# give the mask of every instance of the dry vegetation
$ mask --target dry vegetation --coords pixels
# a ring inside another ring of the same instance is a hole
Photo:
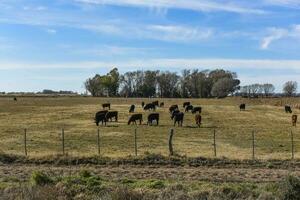
[[[145,126],[147,113],[143,111],[140,105],[142,100],[148,103],[149,99],[134,99],[116,98],[112,99],[102,98],[76,97],[19,97],[17,103],[10,98],[1,97],[0,102],[0,151],[11,154],[23,154],[23,132],[26,127],[28,131],[28,156],[38,156],[53,155],[61,153],[60,133],[63,126],[65,130],[66,153],[73,156],[89,156],[97,154],[97,128],[93,120],[95,112],[101,109],[101,103],[111,102],[113,110],[119,111],[119,123],[109,123],[107,127],[100,126],[101,142],[101,154],[108,157],[122,157],[134,154],[133,135],[135,125],[127,126],[128,114],[130,104],[137,104],[136,112],[144,114],[144,125],[138,127],[138,153],[143,154],[147,152],[168,155],[167,143],[169,131],[173,127],[167,108],[172,104],[177,104],[181,106],[185,99],[158,99],[165,102],[165,107],[157,109],[161,115],[160,126]],[[196,128],[194,117],[191,113],[186,114],[183,127],[175,128],[174,147],[177,154],[192,157],[202,156],[207,157],[213,157],[212,138],[214,128],[217,133],[217,151],[218,157],[227,157],[233,159],[244,159],[251,158],[251,132],[256,131],[256,157],[260,159],[287,159],[291,157],[290,131],[293,130],[294,134],[296,151],[300,146],[299,126],[295,128],[291,127],[291,114],[286,114],[282,106],[286,103],[299,104],[300,99],[252,99],[228,98],[226,99],[190,99],[193,105],[199,105],[203,107],[203,124],[201,128]],[[238,105],[243,102],[247,103],[246,112],[239,112]],[[300,152],[295,153],[295,158],[300,158]],[[299,114],[299,110],[294,108],[294,113]]]

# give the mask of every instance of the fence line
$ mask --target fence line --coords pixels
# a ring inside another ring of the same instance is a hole
[[[169,132],[168,145],[169,155],[171,156],[175,155],[176,149],[174,151],[173,143],[175,131],[172,127]],[[252,159],[255,160],[256,158],[256,151],[257,145],[256,143],[260,141],[256,138],[256,132],[252,130],[251,135],[251,141]],[[291,130],[290,133],[290,144],[291,160],[295,160],[295,141],[300,143],[300,140],[295,140],[293,130]],[[214,129],[213,132],[213,145],[212,143],[213,149],[213,153],[214,157],[217,157],[217,142],[223,141],[224,139],[217,137],[216,129]],[[28,129],[24,128],[23,138],[23,142],[24,152],[25,156],[28,156]],[[134,155],[138,157],[138,138],[137,134],[139,129],[135,127],[133,131],[134,133]],[[66,155],[66,151],[65,147],[66,143],[65,136],[65,130],[63,127],[61,130],[61,150],[63,155]],[[98,127],[97,132],[97,151],[98,155],[101,155],[101,145],[100,130]],[[72,139],[68,140],[66,141],[72,141]],[[93,142],[90,140],[86,140],[91,142]],[[287,139],[283,141],[287,142]]]

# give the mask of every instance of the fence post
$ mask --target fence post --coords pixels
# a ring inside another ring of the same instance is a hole
[[[65,142],[64,139],[65,141],[64,134],[64,128],[62,128],[62,147],[63,155],[65,155]]]
[[[137,156],[137,128],[135,128],[134,133],[134,137],[135,151],[135,156]]]
[[[24,129],[24,151],[26,157],[27,155],[27,129]]]
[[[291,146],[292,156],[292,160],[294,160],[294,143],[293,132],[291,129]]]
[[[255,134],[253,130],[252,133],[252,159],[255,160]]]
[[[100,148],[100,131],[98,127],[97,132],[97,141],[98,151],[98,155],[102,154],[101,153]]]
[[[216,143],[216,131],[214,128],[213,136],[213,140],[214,152],[214,156],[216,157],[217,156]]]
[[[173,140],[174,130],[172,129],[170,130],[169,141],[169,150],[170,156],[173,156],[174,154],[173,149],[172,138]]]

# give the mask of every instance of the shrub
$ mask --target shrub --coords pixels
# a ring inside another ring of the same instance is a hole
[[[297,177],[290,175],[288,176],[287,176],[285,180],[281,185],[281,189],[282,199],[289,200],[296,200],[300,199],[300,179]]]
[[[33,185],[36,185],[41,186],[53,183],[53,180],[45,174],[43,172],[35,171],[34,171],[31,176],[30,181]]]

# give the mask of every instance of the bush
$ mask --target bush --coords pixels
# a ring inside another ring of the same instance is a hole
[[[300,198],[300,179],[297,177],[290,175],[289,175],[282,184],[281,187],[281,189],[282,199],[289,200],[299,200]]]
[[[35,171],[34,171],[31,176],[30,181],[33,185],[43,186],[46,185],[53,183],[53,180],[45,174],[43,172]]]

